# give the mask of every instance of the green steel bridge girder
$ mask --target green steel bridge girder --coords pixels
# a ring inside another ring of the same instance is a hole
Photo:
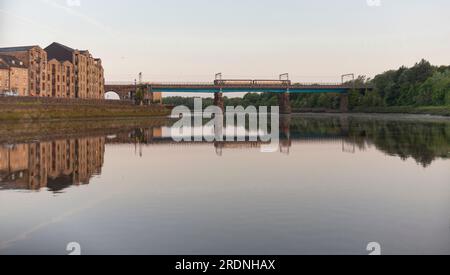
[[[212,89],[182,88],[149,88],[149,92],[175,93],[236,93],[287,93],[285,92],[294,93],[334,93],[343,94],[347,93],[351,89],[345,88],[331,88],[309,89],[303,89],[305,88],[299,89],[294,88],[286,89],[263,89],[265,88],[257,89],[240,89],[232,88]]]

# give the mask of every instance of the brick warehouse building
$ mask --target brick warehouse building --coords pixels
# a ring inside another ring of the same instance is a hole
[[[17,58],[28,70],[28,86],[25,92],[20,91],[19,95],[24,96],[57,97],[66,98],[104,99],[104,71],[101,60],[93,57],[88,51],[84,51],[76,50],[58,43],[53,43],[44,50],[38,46],[0,48],[0,55],[11,56]],[[18,89],[11,86],[9,90]]]
[[[89,51],[84,50],[84,51],[77,50],[55,42],[45,48],[49,59],[54,59],[60,62],[69,62],[73,64],[74,74],[74,94],[76,98],[81,98],[104,99],[104,72],[101,60],[99,59],[93,58]]]
[[[48,89],[52,97],[75,98],[75,82],[74,67],[71,62],[66,61],[62,62],[55,59],[53,59],[48,62],[48,69],[47,73],[48,77]]]
[[[16,58],[12,56],[0,55],[0,92],[4,92],[11,91],[16,93],[20,96],[26,96],[28,92],[28,69],[23,62]]]
[[[27,46],[23,47],[0,48],[0,54],[14,57],[20,60],[28,69],[28,89],[25,94],[27,96],[47,96],[46,73],[47,54],[41,47],[37,46]]]

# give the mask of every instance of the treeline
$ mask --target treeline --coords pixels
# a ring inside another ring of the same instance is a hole
[[[359,77],[356,83],[363,84],[367,83],[373,85],[374,90],[370,92],[360,92],[352,91],[350,95],[350,106],[357,106],[437,106],[450,105],[450,66],[432,66],[427,60],[422,60],[410,68],[402,67],[397,70],[391,70],[376,76],[373,80],[366,80],[365,77]]]
[[[419,106],[450,106],[450,66],[433,66],[427,60],[422,60],[410,68],[404,66],[396,70],[391,70],[378,75],[373,79],[369,79],[364,76],[359,76],[356,80],[357,85],[361,84],[371,86],[375,89],[368,91],[351,91],[349,97],[349,104],[351,109],[363,107]],[[313,93],[309,94],[290,94],[291,104],[294,109],[315,108],[334,109],[338,109],[340,104],[340,96],[336,94],[328,94],[324,93],[316,94]],[[239,105],[246,106],[250,105],[259,106],[270,106],[277,105],[278,101],[276,94],[266,93],[248,93],[242,98],[229,98],[225,97],[225,106],[235,106]],[[194,98],[176,97],[164,98],[164,104],[177,105],[183,105],[193,108]],[[213,105],[213,99],[204,99],[203,102],[205,106]]]

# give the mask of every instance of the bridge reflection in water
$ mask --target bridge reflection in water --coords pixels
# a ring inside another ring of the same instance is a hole
[[[60,138],[43,137],[42,133],[32,139],[37,141],[0,144],[0,190],[37,190],[46,189],[52,192],[61,192],[68,187],[88,184],[94,176],[101,174],[104,161],[105,148],[118,144],[128,144],[137,154],[142,156],[144,147],[171,146],[177,147],[188,146],[210,146],[219,157],[225,155],[227,150],[258,150],[265,142],[258,141],[252,142],[175,142],[170,136],[170,122],[164,126],[149,126],[138,128],[134,126],[109,129],[104,132],[86,133],[81,133],[76,137]],[[405,160],[411,157],[419,164],[425,167],[429,165],[437,158],[448,159],[450,155],[450,125],[449,121],[439,122],[430,122],[360,119],[343,116],[321,117],[302,117],[280,116],[280,134],[279,153],[288,155],[294,145],[319,143],[342,145],[342,153],[354,153],[359,150],[372,146],[390,156],[397,156]],[[253,134],[246,129],[235,129],[248,137]]]
[[[244,137],[246,141],[219,141],[207,142],[209,141],[186,141],[178,142],[174,141],[171,135],[171,131],[169,127],[163,127],[159,128],[145,128],[137,129],[131,133],[122,133],[108,139],[106,143],[115,144],[125,144],[131,141],[135,146],[136,152],[142,155],[142,147],[146,145],[159,146],[157,145],[176,146],[204,146],[207,144],[214,147],[217,155],[222,156],[225,150],[253,150],[251,149],[259,150],[261,146],[269,144],[271,142],[257,141],[249,141],[251,137],[258,138],[256,133],[252,133],[245,129],[235,128],[231,129],[224,127],[223,132],[225,133],[229,131],[236,133],[241,137]],[[280,129],[279,152],[288,155],[293,144],[298,143],[337,143],[342,144],[342,152],[355,152],[355,146],[349,139],[348,134],[349,128],[348,118],[343,116],[340,120],[342,126],[339,131],[331,133],[322,134],[303,132],[305,133],[291,133],[291,124],[292,118],[290,115],[280,116]],[[196,140],[195,136],[190,136],[191,133],[196,132],[193,127],[185,130],[193,140]],[[214,133],[214,128],[209,129],[203,129],[204,132]]]

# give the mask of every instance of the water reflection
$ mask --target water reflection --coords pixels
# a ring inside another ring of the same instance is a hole
[[[64,139],[26,144],[5,145],[0,147],[0,189],[33,190],[39,190],[44,187],[53,192],[58,192],[72,185],[88,184],[92,176],[100,174],[104,161],[105,141],[105,137],[85,137],[87,138],[68,139]]]
[[[325,117],[321,116],[317,117],[313,116],[293,119],[289,129],[294,133],[294,139],[305,137],[329,137],[333,136],[343,138],[343,152],[353,152],[357,149],[361,151],[373,146],[378,150],[390,156],[397,156],[404,160],[412,158],[419,164],[425,167],[429,166],[433,161],[440,158],[447,159],[450,157],[450,122],[448,119],[436,120],[419,119],[421,117],[407,116],[400,120],[387,116],[357,116]]]
[[[143,156],[143,147],[168,145],[179,146],[211,146],[217,156],[223,156],[227,150],[248,150],[260,148],[263,142],[174,142],[170,135],[171,121],[157,126],[147,126],[149,123],[143,123],[144,127],[136,127],[134,122],[132,130],[126,122],[122,125],[116,123],[113,129],[106,127],[109,131],[92,133],[88,131],[78,133],[79,137],[54,139],[40,132],[35,134],[36,141],[21,143],[10,142],[0,145],[0,189],[19,190],[39,190],[45,188],[52,192],[60,192],[69,186],[88,184],[93,176],[101,174],[104,161],[105,146],[117,144],[131,144],[137,155]],[[333,116],[307,115],[309,116],[281,116],[280,129],[281,135],[279,153],[288,155],[299,144],[328,143],[337,143],[342,145],[342,153],[351,154],[373,147],[387,155],[399,157],[404,160],[412,158],[425,168],[438,158],[446,159],[450,158],[450,122],[446,120],[421,120],[406,119],[400,120],[383,117]]]

